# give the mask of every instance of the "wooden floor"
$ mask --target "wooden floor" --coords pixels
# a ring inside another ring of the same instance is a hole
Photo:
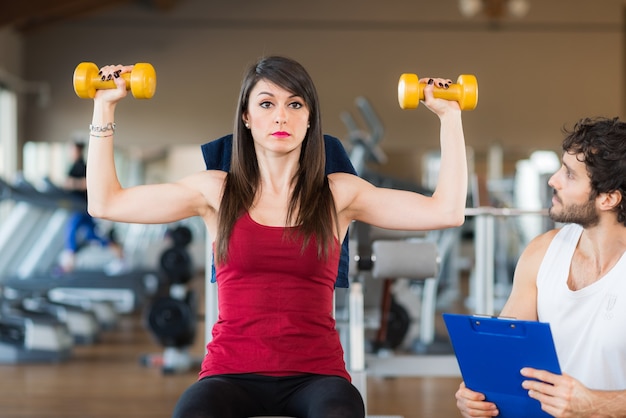
[[[103,332],[99,342],[88,346],[76,346],[70,359],[57,364],[0,365],[0,418],[169,418],[174,405],[182,391],[196,379],[196,371],[175,375],[163,375],[159,369],[142,366],[140,359],[143,354],[160,352],[161,348],[144,327],[140,315],[123,315],[117,329]],[[367,382],[368,415],[397,415],[405,418],[458,417],[459,413],[455,407],[454,394],[460,382],[460,378],[383,378],[369,377]],[[191,352],[200,356],[204,351],[202,338],[198,338]]]

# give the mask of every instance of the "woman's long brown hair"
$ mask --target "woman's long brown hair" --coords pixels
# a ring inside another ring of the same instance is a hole
[[[325,153],[318,96],[311,77],[301,64],[289,58],[277,56],[271,56],[262,59],[249,68],[243,79],[234,124],[231,169],[227,176],[218,217],[218,231],[215,250],[216,264],[225,263],[228,257],[228,244],[235,222],[250,209],[260,185],[260,173],[251,131],[244,126],[243,115],[248,109],[250,92],[259,80],[266,80],[294,94],[303,98],[309,110],[309,127],[302,146],[298,169],[292,181],[294,186],[285,221],[285,226],[298,225],[298,232],[303,235],[305,247],[313,237],[317,243],[319,256],[327,257],[334,247],[335,231],[339,232],[334,203],[325,172]]]

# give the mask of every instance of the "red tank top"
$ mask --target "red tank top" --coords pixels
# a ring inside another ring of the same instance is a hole
[[[295,239],[285,233],[285,228],[259,225],[247,213],[236,222],[230,239],[227,264],[216,266],[219,317],[212,331],[212,340],[208,343],[199,378],[215,374],[254,373],[273,376],[283,376],[309,373],[340,376],[350,380],[350,376],[346,371],[343,351],[332,313],[334,288],[340,255],[338,242],[328,259],[318,259],[316,242],[313,238],[302,253],[302,238]]]

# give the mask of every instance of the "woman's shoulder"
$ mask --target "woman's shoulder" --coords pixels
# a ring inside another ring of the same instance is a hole
[[[347,189],[349,190],[362,186],[370,184],[363,179],[353,174],[341,172],[335,172],[327,175],[330,187],[333,192],[336,190],[343,192]]]
[[[206,183],[212,184],[214,183],[221,184],[225,181],[227,174],[226,172],[219,170],[203,170],[187,175],[178,182],[194,186],[200,186],[208,184]]]
[[[209,179],[225,179],[228,173],[226,171],[220,170],[202,170],[195,172],[188,175],[187,177],[192,177]]]
[[[367,190],[374,187],[373,185],[360,177],[349,173],[333,173],[328,175],[329,185],[338,210],[340,210],[350,205],[358,195]]]
[[[178,183],[195,190],[201,193],[207,197],[211,196],[216,197],[221,197],[224,183],[227,176],[226,172],[219,170],[204,170],[189,175],[180,180]],[[215,199],[209,199],[212,201]]]
[[[363,179],[356,175],[351,173],[343,172],[334,172],[327,175],[329,182],[333,182],[358,181],[364,181]]]

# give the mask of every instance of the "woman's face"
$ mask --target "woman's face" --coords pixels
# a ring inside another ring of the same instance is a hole
[[[309,124],[309,110],[303,98],[292,93],[266,80],[260,79],[250,92],[247,110],[243,114],[243,119],[251,133],[258,152],[260,147],[270,152],[283,153],[291,152],[295,149],[299,149],[306,135]]]

